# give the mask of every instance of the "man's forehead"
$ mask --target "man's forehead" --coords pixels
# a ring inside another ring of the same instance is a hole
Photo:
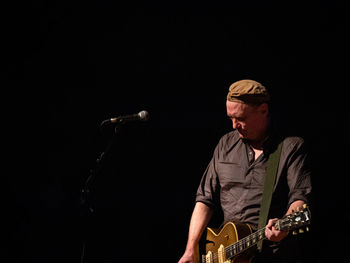
[[[227,107],[233,110],[236,110],[245,111],[251,108],[251,107],[253,107],[248,104],[237,102],[235,102],[227,100],[226,103]]]

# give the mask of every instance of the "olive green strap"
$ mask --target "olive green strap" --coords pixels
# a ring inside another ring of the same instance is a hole
[[[265,178],[263,194],[260,211],[258,230],[266,226],[267,220],[270,205],[272,197],[273,190],[276,178],[277,172],[280,156],[282,145],[282,141],[278,146],[276,150],[272,153],[270,155],[267,166],[267,173]],[[261,253],[263,240],[258,241],[258,249]]]

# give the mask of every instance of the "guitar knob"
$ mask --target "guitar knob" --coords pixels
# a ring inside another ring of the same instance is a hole
[[[304,233],[304,230],[300,228],[299,231],[299,233]]]
[[[309,227],[306,227],[306,231],[309,232],[310,228],[309,230]]]
[[[307,208],[307,204],[303,204],[303,208]]]
[[[295,230],[291,233],[294,235],[297,235],[297,232]]]

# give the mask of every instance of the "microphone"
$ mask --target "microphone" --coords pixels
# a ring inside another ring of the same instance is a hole
[[[149,114],[147,111],[143,110],[136,114],[126,115],[121,116],[114,118],[108,119],[102,122],[101,126],[102,125],[106,123],[121,123],[137,121],[147,121],[149,118]]]

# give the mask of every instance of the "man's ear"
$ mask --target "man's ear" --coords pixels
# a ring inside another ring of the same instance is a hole
[[[263,114],[268,114],[269,112],[269,108],[267,103],[262,103],[259,107],[259,111]]]

